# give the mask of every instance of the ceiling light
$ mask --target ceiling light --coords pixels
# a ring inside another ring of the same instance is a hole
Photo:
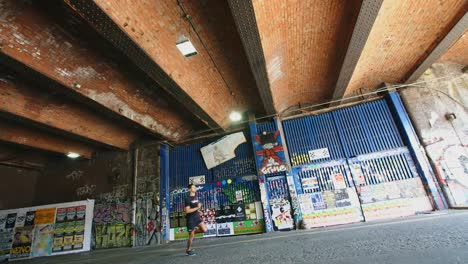
[[[197,54],[197,52],[194,46],[190,40],[183,40],[183,41],[176,43],[177,48],[179,49],[182,54],[186,57],[192,56]]]
[[[67,157],[74,159],[75,159],[81,156],[80,154],[73,152],[69,152],[68,154],[67,152]]]
[[[229,115],[230,120],[234,122],[239,121],[243,118],[242,117],[240,113],[235,111],[233,111],[232,113],[231,111],[230,117]]]

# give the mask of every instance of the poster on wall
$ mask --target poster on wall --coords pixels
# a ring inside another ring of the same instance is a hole
[[[346,183],[344,177],[345,176],[341,173],[336,173],[331,176],[334,185],[334,189],[336,190],[339,189],[343,189],[347,188]]]
[[[301,183],[303,190],[306,193],[308,193],[315,192],[313,191],[319,189],[319,185],[318,182],[317,177],[313,176],[309,178],[305,178],[301,179]]]
[[[238,146],[247,141],[243,133],[244,132],[238,132],[224,137],[219,140],[208,145],[200,149],[201,152],[206,165],[208,170],[215,167],[235,157],[235,150]]]
[[[33,232],[34,226],[28,226],[26,227],[16,227],[14,231],[13,239],[10,254],[10,260],[14,260],[28,258],[30,257],[32,250],[32,246]]]
[[[294,227],[294,222],[291,215],[291,206],[289,201],[285,199],[281,198],[277,199],[271,199],[270,202],[270,208],[272,212],[271,214],[275,229],[278,230],[293,229]]]
[[[302,194],[298,195],[301,210],[302,214],[306,215],[311,213],[315,210],[314,209],[311,197],[311,195],[307,193],[306,194]]]
[[[311,194],[311,198],[313,205],[314,210],[319,210],[326,209],[326,204],[323,198],[323,196],[321,192],[316,192]]]
[[[11,246],[13,233],[12,228],[6,228],[7,226],[8,213],[1,213],[0,211],[0,261],[3,261],[8,259],[9,257]],[[15,218],[16,220],[16,216],[15,214]]]
[[[15,226],[17,217],[17,213],[9,213],[7,216],[6,220],[5,229],[13,229]]]
[[[36,225],[35,230],[34,228],[33,243],[33,247],[32,256],[35,257],[46,256],[50,256],[52,252],[53,241],[54,237],[54,228],[53,224],[46,224],[44,225]]]
[[[28,226],[32,226],[34,225],[35,215],[35,211],[28,211],[26,214],[25,224],[23,225]]]
[[[256,161],[258,169],[258,174],[261,175],[274,173],[288,170],[279,130],[272,133],[264,131],[262,134],[254,136],[254,145],[256,157]]]
[[[330,156],[328,148],[324,148],[320,149],[312,150],[308,151],[310,161],[312,161],[322,159],[329,158]]]
[[[13,260],[41,256],[46,256],[60,254],[65,254],[71,252],[81,252],[90,250],[91,238],[92,212],[94,205],[94,200],[82,201],[35,207],[15,209],[0,211],[0,260],[8,259]]]
[[[42,209],[37,209],[36,212],[34,222],[35,225],[49,224],[54,223],[55,219],[56,208],[44,208]]]

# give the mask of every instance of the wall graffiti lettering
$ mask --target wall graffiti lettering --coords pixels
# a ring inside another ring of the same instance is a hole
[[[113,204],[95,204],[93,223],[131,223],[131,211],[132,211],[130,203],[115,203]]]
[[[135,246],[143,246],[151,244],[159,243],[160,239],[161,226],[159,218],[159,193],[155,194],[152,192],[144,194],[140,194],[136,202],[136,216],[134,229],[135,237]]]
[[[79,170],[75,170],[73,171],[69,174],[65,176],[66,179],[74,181],[78,181],[82,176],[83,175],[83,171]]]
[[[76,190],[76,194],[79,198],[80,197],[87,195],[91,195],[95,192],[96,188],[96,185],[92,184],[94,185],[86,185],[82,187],[77,188]]]
[[[132,224],[128,223],[115,223],[117,224],[109,223],[94,224],[94,248],[99,249],[103,248],[126,247],[132,246]]]

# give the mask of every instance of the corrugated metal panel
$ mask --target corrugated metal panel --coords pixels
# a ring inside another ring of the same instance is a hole
[[[268,122],[258,123],[257,126],[257,134],[259,134],[265,131],[266,132],[275,132],[277,129],[275,124],[274,121],[270,121]]]
[[[327,162],[319,164],[313,165],[313,168],[309,168],[305,167],[297,173],[300,181],[304,179],[312,178],[317,179],[318,184],[316,188],[310,189],[302,189],[303,193],[308,193],[328,191],[335,190],[332,178],[331,177],[336,174],[343,174],[347,187],[353,187],[353,184],[350,172],[347,168],[347,164],[342,160],[338,161]]]
[[[308,151],[324,148],[328,148],[331,157],[312,161],[315,162],[321,162],[343,158],[345,156],[339,137],[338,131],[335,126],[332,114],[330,113],[325,113],[317,116],[311,116],[284,121],[283,126],[285,134],[286,142],[292,164],[292,166],[296,166],[311,163],[309,156]]]
[[[351,107],[336,110],[332,112],[336,126],[341,136],[340,138],[344,148],[347,157],[353,157],[364,154],[387,150],[404,146],[400,134],[385,100],[378,100],[366,103]]]
[[[184,146],[178,146],[170,150],[170,185],[171,189],[180,188],[184,188],[189,184],[189,177],[205,175],[205,179],[206,183],[211,183],[220,179],[224,179],[236,177],[256,174],[255,167],[255,163],[251,146],[250,138],[248,133],[244,131],[247,141],[237,147],[235,151],[236,157],[210,170],[207,169],[200,150],[204,146],[205,146],[216,140],[207,141]]]
[[[418,176],[413,162],[407,148],[405,147],[391,150],[363,155],[357,157],[349,160],[352,166],[359,164],[365,180],[365,183],[361,183],[360,185],[373,185],[388,182],[410,179]]]

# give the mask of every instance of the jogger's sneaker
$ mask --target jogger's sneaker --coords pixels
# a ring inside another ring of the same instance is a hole
[[[197,254],[192,250],[188,251],[186,251],[187,255],[190,256],[196,256]]]

